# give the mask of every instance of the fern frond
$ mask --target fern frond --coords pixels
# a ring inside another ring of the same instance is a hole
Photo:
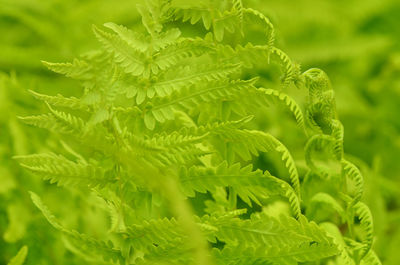
[[[191,161],[195,161],[201,156],[208,154],[210,152],[200,149],[195,145],[207,136],[207,133],[199,136],[196,135],[182,134],[178,132],[173,132],[169,134],[156,134],[147,139],[136,136],[130,133],[125,134],[128,140],[129,148],[131,155],[146,157],[146,159],[153,160],[163,165],[180,164],[185,164]]]
[[[261,93],[266,95],[268,98],[276,101],[281,102],[287,106],[293,114],[299,127],[303,130],[305,130],[304,117],[301,109],[297,102],[288,95],[284,93],[277,90],[272,89],[258,88],[257,91]]]
[[[190,197],[195,196],[195,191],[204,193],[208,191],[214,193],[217,187],[232,187],[241,199],[251,206],[251,199],[258,204],[261,204],[259,200],[271,196],[278,195],[285,196],[285,188],[287,188],[284,183],[284,182],[272,176],[267,172],[264,173],[259,170],[253,171],[251,166],[241,168],[239,163],[231,166],[224,162],[214,168],[207,168],[194,166],[188,169],[182,167],[180,173],[180,184],[185,195]]]
[[[153,37],[162,32],[163,27],[162,22],[163,24],[163,18],[166,6],[170,1],[162,1],[151,0],[145,2],[142,4],[136,4],[137,11],[139,12],[142,18],[142,23],[145,28],[149,34]]]
[[[275,47],[272,47],[271,52],[272,55],[276,55],[281,64],[284,69],[284,73],[282,78],[281,78],[283,85],[287,86],[291,83],[292,83],[295,78],[295,69],[293,64],[289,56],[281,50]]]
[[[185,168],[181,168],[180,176],[182,188],[185,194],[190,197],[195,195],[195,191],[203,193],[207,191],[214,193],[218,187],[232,187],[235,193],[245,202],[249,205],[251,205],[251,201],[261,205],[259,199],[263,199],[272,196],[281,196],[287,198],[291,209],[296,219],[301,215],[300,202],[294,190],[285,182],[272,176],[267,172],[261,172],[260,170],[252,171],[250,165],[241,169],[239,163],[231,166],[224,162],[214,168],[193,167],[188,169]]]
[[[202,220],[216,228],[216,231],[209,231],[220,241],[225,242],[228,246],[232,246],[244,248],[255,246],[274,246],[278,248],[283,248],[292,244],[294,245],[306,242],[311,241],[312,237],[300,234],[298,231],[291,230],[286,228],[284,223],[281,223],[279,220],[265,214],[252,214],[250,219],[229,218],[229,219],[214,217],[202,218]]]
[[[208,123],[204,125],[196,126],[185,127],[179,130],[181,131],[178,131],[182,134],[190,135],[195,136],[201,136],[207,134],[216,136],[221,135],[223,135],[231,130],[238,129],[242,127],[247,123],[251,121],[254,117],[255,116],[250,115],[242,118],[238,120],[219,122]]]
[[[251,8],[244,8],[244,13],[246,13],[254,16],[260,19],[261,19],[266,26],[267,31],[266,32],[267,41],[267,45],[272,48],[275,40],[275,30],[273,25],[269,19],[264,15],[260,12]]]
[[[112,30],[124,41],[131,47],[142,53],[146,52],[148,50],[149,46],[148,39],[147,41],[146,37],[141,34],[137,32],[134,32],[123,26],[110,22],[104,24],[104,26]]]
[[[213,16],[210,11],[210,8],[214,7],[211,2],[203,1],[192,2],[182,1],[173,1],[171,4],[171,10],[174,20],[181,20],[184,22],[188,21],[192,24],[196,23],[201,19],[205,28],[209,30],[212,24]]]
[[[287,169],[289,174],[289,178],[294,189],[299,199],[300,199],[300,184],[298,171],[293,158],[286,146],[277,139],[270,134],[264,133],[257,131],[244,130],[244,132],[255,140],[259,142],[259,144],[264,145],[264,150],[269,151],[268,149],[272,147],[272,150],[277,151],[281,156],[282,161]]]
[[[212,26],[215,39],[220,42],[223,39],[225,30],[232,33],[236,30],[236,25],[239,23],[242,29],[243,21],[243,7],[240,1],[235,1],[235,2],[230,10],[221,10],[217,7],[212,4],[206,2],[204,3],[200,2],[191,4],[184,3],[173,3],[172,7],[173,13],[175,20],[190,21],[191,24],[195,24],[200,20],[202,20],[204,26],[208,31]],[[213,10],[213,12],[209,11]]]
[[[247,264],[246,262],[251,261],[250,264],[264,264],[270,262],[273,264],[296,264],[299,262],[316,261],[331,256],[336,255],[338,251],[331,238],[326,235],[323,230],[314,223],[308,223],[304,218],[300,218],[300,222],[284,218],[280,220],[282,225],[289,231],[295,231],[300,235],[311,238],[299,244],[295,240],[286,245],[273,244],[244,248],[239,245],[237,246],[225,246],[222,251],[214,250],[214,254],[218,260],[224,263],[235,264]]]
[[[160,78],[153,86],[155,91],[158,96],[163,97],[169,95],[174,91],[178,91],[185,87],[196,84],[204,82],[208,82],[225,79],[229,75],[236,73],[240,70],[240,65],[236,64],[231,64],[221,65],[219,64],[205,65],[193,65],[181,67],[177,69],[172,69],[172,71],[165,73],[163,78]]]
[[[32,200],[52,226],[63,233],[65,246],[96,264],[187,265],[230,265],[365,264],[380,264],[372,250],[373,228],[371,212],[361,200],[364,188],[361,171],[344,157],[344,128],[337,116],[334,93],[328,77],[321,69],[312,68],[301,74],[300,68],[285,52],[274,46],[275,30],[269,18],[257,10],[243,7],[243,0],[148,0],[136,6],[140,15],[143,34],[114,23],[106,23],[103,28],[93,27],[94,34],[102,46],[100,51],[89,53],[70,63],[44,63],[50,70],[79,80],[84,89],[82,97],[50,96],[31,91],[34,97],[45,102],[50,110],[48,114],[21,118],[26,123],[50,130],[68,139],[61,143],[69,156],[52,153],[16,156],[22,167],[54,183],[96,192],[95,206],[104,206],[111,216],[111,228],[98,239],[64,227],[36,194],[31,193]],[[284,105],[305,133],[305,150],[297,149],[302,142],[294,136],[285,138],[285,144],[273,135],[289,130],[293,125],[272,127],[265,124],[273,115],[248,123],[254,116],[272,103]],[[309,91],[304,114],[297,98],[275,89],[257,88],[259,75],[263,79],[259,82],[284,87],[291,85],[304,86]],[[95,211],[96,228],[103,226],[104,211]],[[323,218],[330,222],[319,225],[311,221]],[[323,213],[318,212],[322,205],[331,209]],[[91,216],[81,224],[94,224]],[[270,128],[274,133],[263,132],[259,128]],[[196,23],[202,23],[205,27],[199,26],[187,28]],[[273,153],[262,159],[263,152]],[[244,203],[247,208],[236,210]],[[276,82],[280,70],[281,82]],[[302,215],[303,208],[309,219]],[[305,174],[302,184],[299,177]],[[287,146],[294,146],[292,153]]]
[[[158,51],[165,48],[170,45],[174,44],[177,41],[181,34],[180,30],[177,28],[172,28],[156,36],[156,38],[154,38],[152,42],[153,48],[156,51]]]
[[[50,113],[48,114],[43,114],[39,115],[22,117],[18,117],[20,120],[26,124],[39,127],[39,128],[43,128],[51,130],[57,131],[58,128],[54,126],[56,125],[55,122],[56,120],[54,116]]]
[[[373,241],[374,231],[372,215],[369,209],[365,204],[361,202],[357,202],[354,206],[355,212],[358,217],[359,217],[361,226],[365,232],[365,237],[363,241],[364,245],[362,249],[361,258],[365,257],[371,250]]]
[[[336,140],[336,142],[334,148],[335,151],[334,151],[338,160],[342,160],[344,155],[343,145],[344,135],[344,128],[342,124],[339,120],[333,120],[332,123],[332,135]]]
[[[310,127],[317,132],[321,134],[331,135],[333,127],[332,127],[334,119],[333,120],[334,114],[334,113],[330,105],[319,102],[314,104],[307,106],[306,113],[307,122]]]
[[[294,189],[300,201],[300,185],[299,176],[296,165],[295,166],[294,160],[291,155],[288,149],[277,139],[271,136],[269,138],[271,139],[274,144],[274,147],[277,152],[281,154],[281,158],[284,163],[286,168],[287,168],[289,174],[289,178]]]
[[[176,153],[176,156],[179,157],[179,154],[185,155],[185,149],[189,148],[192,149],[196,149],[195,145],[203,140],[203,139],[209,135],[206,133],[202,135],[196,136],[186,134],[182,134],[178,132],[173,132],[169,134],[155,134],[152,138],[148,140],[156,146],[160,146],[164,147],[164,150],[169,149],[166,152]],[[184,159],[179,162],[183,163]]]
[[[47,154],[38,154],[22,156],[18,156],[14,157],[20,162],[20,165],[36,174],[42,176],[45,180],[49,180],[52,183],[56,183],[59,185],[69,185],[73,186],[78,185],[86,185],[90,187],[103,186],[107,183],[112,182],[112,178],[106,176],[102,169],[93,165],[73,162],[62,156],[51,153]]]
[[[290,185],[283,181],[281,181],[285,183],[282,185],[286,186],[285,196],[288,200],[289,201],[290,209],[291,209],[293,214],[296,219],[299,219],[302,213],[301,210],[301,198],[299,198],[297,193],[296,192]]]
[[[84,123],[82,119],[76,117],[69,114],[58,112],[64,118],[60,119],[52,113],[44,114],[40,115],[23,117],[18,118],[27,124],[50,130],[57,133],[68,134],[74,134],[76,135],[80,133]]]
[[[128,243],[136,249],[146,250],[146,249],[155,244],[158,246],[166,246],[172,242],[183,240],[182,239],[185,235],[177,220],[173,218],[170,219],[165,218],[161,219],[153,219],[142,223],[137,225],[133,225],[127,228],[127,231],[123,233]]]
[[[86,123],[80,118],[64,112],[52,110],[53,112],[51,113],[33,116],[19,117],[20,120],[29,125],[37,126],[37,127],[49,130],[55,133],[74,137],[80,141],[84,144],[93,148],[104,152],[110,154],[114,153],[114,143],[108,138],[104,139],[102,132],[99,130],[92,130],[84,135],[84,128],[86,128]]]
[[[144,120],[147,128],[154,129],[154,121],[163,122],[166,120],[170,120],[174,118],[174,109],[181,110],[188,110],[193,109],[204,102],[211,102],[219,100],[227,100],[234,97],[239,92],[243,90],[250,90],[254,89],[254,79],[245,81],[239,80],[230,82],[226,80],[223,81],[225,82],[217,81],[199,85],[195,90],[190,86],[172,94],[168,97],[158,98],[154,98],[152,106],[144,116]]]
[[[195,132],[190,133],[196,135],[207,133],[214,134],[216,135],[223,134],[223,132],[228,131],[233,129],[237,129],[241,128],[247,123],[251,121],[254,117],[253,115],[248,115],[238,120],[219,122],[209,123],[205,125],[199,126],[195,128],[190,128]],[[185,130],[187,129],[182,129]]]
[[[330,81],[326,73],[320,69],[316,68],[311,68],[302,74],[305,79],[305,84],[306,86],[309,90],[309,94],[311,102],[311,103],[320,102],[326,101],[327,97],[331,97],[331,94],[327,93],[327,95],[325,92],[333,91],[331,86]]]
[[[47,68],[54,72],[65,75],[65,76],[80,80],[87,80],[93,77],[91,72],[92,68],[86,61],[82,60],[74,59],[75,60],[71,63],[54,63],[43,61],[42,62]]]
[[[233,8],[234,10],[235,8],[236,12],[238,12],[239,21],[241,28],[241,32],[243,29],[243,15],[244,11],[242,0],[232,0]],[[243,35],[243,32],[242,33]]]
[[[191,57],[199,56],[208,52],[211,52],[213,49],[209,42],[199,38],[192,39],[186,38],[172,45],[170,45],[164,49],[160,50],[156,55],[155,53],[153,60],[153,64],[160,69],[164,70],[173,66],[177,64],[186,58]],[[154,70],[152,71],[158,71]]]
[[[29,191],[32,201],[35,205],[42,213],[43,215],[50,224],[56,229],[61,231],[64,229],[57,219],[51,212],[46,205],[44,205],[40,197],[35,193],[31,191]]]
[[[114,247],[113,243],[111,241],[107,242],[107,243],[77,232],[77,231],[64,228],[54,215],[51,212],[38,195],[33,192],[30,192],[31,197],[34,204],[39,209],[50,224],[55,228],[60,231],[73,241],[78,246],[82,249],[87,253],[96,258],[101,257],[106,261],[116,263],[119,261],[122,265],[124,261],[120,250]]]
[[[93,30],[95,34],[98,39],[103,45],[106,51],[114,55],[114,60],[119,66],[123,68],[126,73],[129,73],[135,76],[138,76],[143,74],[148,75],[148,72],[144,73],[145,71],[145,66],[143,54],[140,53],[131,47],[117,35],[111,34],[101,30],[95,26],[93,26]]]
[[[293,219],[283,218],[279,220],[265,214],[253,214],[250,219],[244,220],[234,217],[244,212],[240,210],[232,212],[228,212],[226,215],[214,216],[210,216],[206,215],[199,219],[198,224],[207,235],[207,237],[211,242],[215,242],[215,238],[227,244],[224,248],[246,249],[257,246],[264,246],[264,251],[270,252],[267,260],[276,261],[275,251],[282,251],[281,255],[299,255],[298,253],[290,254],[286,252],[286,248],[297,248],[304,245],[309,246],[311,241],[314,245],[324,244],[326,245],[331,244],[331,239],[327,237],[321,229],[313,223],[309,223],[302,219],[299,223]],[[181,229],[178,222],[174,219],[167,219],[162,219],[146,221],[143,224],[130,227],[124,234],[126,239],[134,248],[143,250],[151,255],[154,255],[154,244],[161,248],[168,248],[180,243],[182,239],[187,237]],[[335,250],[332,244],[330,252]],[[319,250],[314,248],[313,252]],[[174,248],[180,248],[178,245]]]
[[[364,188],[363,189],[364,183],[364,181],[362,175],[360,171],[355,165],[348,161],[344,159],[341,161],[342,169],[343,173],[345,177],[349,178],[350,180],[354,181],[355,185],[355,194],[353,200],[353,204],[359,201],[362,197]]]
[[[213,32],[216,40],[220,42],[223,40],[225,30],[231,33],[235,31],[237,23],[240,23],[240,19],[242,18],[242,20],[244,16],[240,17],[240,13],[233,9],[234,10],[227,10],[223,12],[217,12],[218,16],[213,19]]]
[[[248,68],[252,68],[255,66],[266,67],[269,63],[269,58],[271,51],[272,47],[265,45],[255,45],[251,43],[248,43],[243,46],[239,44],[234,47],[232,47],[229,45],[220,44],[216,45],[216,51],[220,58],[224,58],[223,61],[234,63],[241,63],[244,67]]]
[[[218,135],[221,138],[231,145],[231,150],[244,160],[250,160],[254,154],[254,156],[258,156],[260,152],[267,152],[274,151],[279,153],[286,169],[288,170],[288,176],[295,191],[300,200],[300,184],[298,171],[292,156],[288,150],[280,141],[270,134],[254,130],[245,130],[230,129],[220,131]]]
[[[41,94],[31,90],[28,91],[34,96],[34,97],[38,99],[46,102],[51,105],[58,107],[62,107],[69,108],[77,110],[88,110],[88,106],[81,101],[80,99],[73,97],[65,97],[59,94],[55,96],[52,96]]]

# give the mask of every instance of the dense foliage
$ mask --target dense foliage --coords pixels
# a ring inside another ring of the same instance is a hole
[[[7,4],[0,27],[12,27],[3,44],[10,52],[0,60],[2,69],[15,69],[17,73],[1,74],[1,121],[3,133],[0,144],[2,185],[0,189],[1,262],[12,264],[199,264],[380,264],[379,256],[388,264],[397,264],[396,246],[400,240],[398,228],[398,176],[395,170],[398,136],[397,120],[387,113],[398,108],[398,90],[396,86],[396,54],[387,62],[362,53],[346,52],[338,60],[335,48],[319,55],[317,47],[325,46],[310,36],[308,21],[286,22],[288,38],[299,49],[283,44],[309,66],[321,65],[342,78],[332,83],[324,71],[314,68],[304,70],[276,45],[276,31],[269,18],[255,8],[268,13],[291,4],[283,2],[271,4],[271,9],[262,1],[153,1],[122,2],[118,8],[107,2],[43,2],[42,6],[20,1]],[[353,23],[349,34],[368,39],[368,48],[351,41],[367,51],[395,51],[398,45],[365,33],[376,19],[383,25],[396,22],[382,21],[371,15],[372,22]],[[336,83],[351,91],[351,97],[340,97],[348,106],[336,108],[334,88]],[[46,67],[59,75],[51,75],[38,64],[39,59],[60,61],[80,53],[80,57],[68,63],[42,62]],[[372,70],[381,74],[369,83],[370,90],[356,89],[370,74]],[[338,32],[342,25],[326,22],[317,30]],[[371,68],[360,71],[353,65],[359,56]],[[373,95],[384,86],[391,86],[392,96]],[[87,35],[90,23],[100,46],[94,51],[93,37]],[[286,15],[292,18],[295,10],[285,9]],[[88,10],[98,11],[98,16],[88,16]],[[108,22],[101,26],[105,20],[112,20],[130,27]],[[27,23],[33,32],[22,30]],[[371,121],[379,122],[380,126],[371,126]],[[347,5],[363,5],[355,1]],[[392,7],[389,2],[381,9]],[[332,32],[329,43],[336,37]],[[44,183],[36,174],[49,182]],[[61,10],[65,16],[56,15]]]

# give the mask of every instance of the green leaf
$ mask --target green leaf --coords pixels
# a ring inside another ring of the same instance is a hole
[[[18,252],[16,256],[12,258],[8,264],[6,265],[20,265],[24,264],[26,257],[28,253],[28,248],[27,246],[23,246]]]

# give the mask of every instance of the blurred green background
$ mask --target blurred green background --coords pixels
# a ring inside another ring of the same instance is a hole
[[[13,159],[14,155],[43,152],[59,145],[58,141],[46,132],[23,125],[18,121],[17,116],[43,112],[45,108],[28,93],[28,89],[51,94],[73,95],[76,91],[76,84],[65,78],[51,73],[42,66],[41,60],[56,62],[70,61],[79,54],[98,47],[91,31],[91,24],[99,25],[109,21],[132,27],[140,23],[134,0],[0,0],[0,264],[6,264],[22,245],[29,245],[29,254],[26,264],[80,264],[85,263],[65,248],[61,238],[49,226],[31,202],[27,191],[32,190],[41,194],[52,209],[68,223],[96,233],[104,226],[104,219],[90,217],[101,215],[96,208],[94,199],[83,196],[76,190],[61,189],[45,182],[21,169]],[[364,199],[370,207],[374,216],[376,235],[375,249],[385,265],[400,265],[400,256],[398,249],[400,242],[400,145],[400,0],[246,0],[243,5],[257,9],[270,17],[277,30],[277,45],[304,68],[317,67],[327,72],[335,89],[339,117],[345,128],[345,151],[356,160],[364,175],[367,189]],[[76,216],[70,213],[76,207],[86,212],[85,216]],[[291,142],[297,138],[293,134]]]

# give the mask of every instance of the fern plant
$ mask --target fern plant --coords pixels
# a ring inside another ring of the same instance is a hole
[[[95,264],[381,264],[372,249],[374,235],[371,212],[362,201],[363,178],[357,167],[343,154],[343,128],[336,114],[334,96],[328,77],[322,70],[312,68],[301,74],[300,67],[274,45],[274,27],[268,18],[254,9],[244,7],[241,1],[168,1],[158,0],[137,6],[142,18],[143,29],[136,31],[111,23],[93,27],[94,34],[102,46],[100,50],[88,53],[70,63],[44,63],[50,70],[77,80],[83,87],[81,96],[47,95],[32,91],[32,95],[47,105],[49,113],[20,118],[27,124],[50,130],[61,137],[63,149],[57,152],[15,156],[22,166],[49,181],[96,197],[96,206],[110,213],[109,230],[90,234],[78,231],[57,218],[37,194],[31,193],[32,200],[52,226],[61,232],[69,250]],[[277,102],[291,113],[298,128],[293,131],[304,144],[304,152],[295,158],[288,147],[271,132],[265,131],[256,123],[262,109]],[[284,90],[293,85],[307,92],[307,102],[302,106]],[[257,157],[264,154],[280,158],[270,163],[260,168]],[[261,72],[273,74],[278,65],[281,75],[277,83]],[[274,168],[284,169],[273,174]],[[272,88],[262,87],[269,82]],[[195,29],[187,33],[188,26]],[[305,163],[299,163],[303,156]]]

